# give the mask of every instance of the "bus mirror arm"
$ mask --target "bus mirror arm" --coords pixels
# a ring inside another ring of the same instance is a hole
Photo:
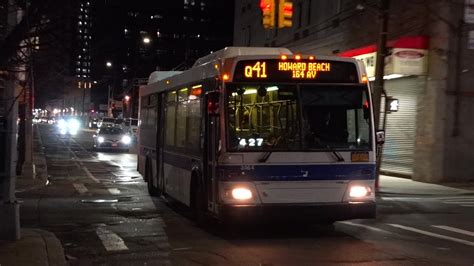
[[[383,130],[378,130],[376,133],[376,143],[377,145],[381,145],[384,144],[385,140],[385,131]]]

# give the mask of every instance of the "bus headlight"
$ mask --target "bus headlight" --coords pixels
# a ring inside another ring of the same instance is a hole
[[[127,145],[131,143],[131,139],[130,136],[123,136],[121,141],[123,141],[121,142]]]
[[[349,193],[349,197],[354,198],[362,198],[370,195],[371,194],[371,190],[370,187],[362,186],[352,186],[350,189]]]
[[[97,139],[99,143],[103,143],[105,141],[104,137],[98,137],[98,139]]]
[[[232,191],[232,197],[237,200],[247,200],[252,198],[252,194],[251,190],[250,190],[246,188],[234,188]]]
[[[224,181],[220,181],[219,184],[219,198],[223,204],[235,204],[239,205],[244,204],[256,204],[261,203],[257,189],[253,182],[240,182]]]

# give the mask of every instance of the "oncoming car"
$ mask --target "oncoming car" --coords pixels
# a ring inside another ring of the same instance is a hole
[[[80,123],[78,119],[74,118],[67,118],[69,119],[64,118],[59,120],[58,119],[57,125],[60,134],[63,135],[69,134],[72,135],[76,135],[78,132],[80,128]]]
[[[94,149],[105,149],[128,150],[132,141],[132,139],[130,135],[124,132],[121,128],[115,127],[103,127],[98,130],[98,133],[93,136],[94,140]]]
[[[103,119],[102,117],[102,119],[98,121],[97,126],[98,128],[105,127],[113,127],[115,124],[115,118],[104,117]]]

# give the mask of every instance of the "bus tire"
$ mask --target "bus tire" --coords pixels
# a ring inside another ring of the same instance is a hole
[[[150,160],[147,160],[147,162],[145,168],[145,179],[147,183],[147,188],[150,196],[156,197],[160,196],[160,192],[159,189],[155,188],[153,185],[153,179],[152,166]]]
[[[203,226],[207,224],[206,206],[206,202],[204,196],[203,198],[204,193],[203,192],[202,185],[200,185],[199,178],[197,174],[193,174],[193,175],[191,183],[191,200],[192,216],[197,225],[202,227]]]

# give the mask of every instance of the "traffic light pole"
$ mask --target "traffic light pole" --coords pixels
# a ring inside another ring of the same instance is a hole
[[[383,81],[384,74],[385,62],[385,58],[387,54],[386,43],[387,43],[388,27],[389,14],[390,0],[380,0],[379,21],[380,19],[380,31],[377,46],[376,66],[375,71],[375,78],[373,92],[373,102],[375,125],[375,130],[379,130],[381,113],[381,101],[382,95],[384,91],[384,79]],[[376,189],[378,189],[380,169],[381,164],[382,152],[382,146],[380,146],[377,152],[376,181]]]

